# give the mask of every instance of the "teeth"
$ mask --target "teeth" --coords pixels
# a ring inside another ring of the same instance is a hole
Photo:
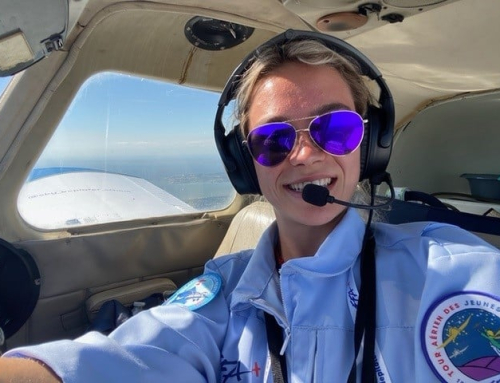
[[[308,182],[305,182],[293,184],[288,185],[289,188],[295,191],[300,192],[302,191],[307,184],[313,184],[321,186],[325,186],[329,185],[332,181],[332,179],[330,178],[323,178],[325,179],[320,179]]]

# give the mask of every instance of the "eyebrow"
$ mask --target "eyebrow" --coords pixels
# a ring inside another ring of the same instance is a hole
[[[312,114],[307,116],[291,119],[285,116],[280,115],[272,117],[264,120],[260,122],[255,126],[258,126],[269,123],[277,122],[298,121],[296,120],[306,119],[309,117],[315,117],[332,111],[341,110],[351,110],[350,107],[342,103],[331,103],[323,105],[318,108],[313,110]]]
[[[316,116],[317,115],[321,115],[332,111],[341,110],[350,110],[352,109],[348,106],[342,103],[333,103],[331,104],[327,104],[321,107],[314,111]]]

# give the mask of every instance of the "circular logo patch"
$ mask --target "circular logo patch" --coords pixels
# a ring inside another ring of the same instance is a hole
[[[172,304],[174,303],[182,305],[193,311],[197,310],[212,301],[213,299],[221,289],[222,281],[220,275],[213,273],[207,273],[195,278],[177,290],[164,304]]]
[[[445,297],[434,304],[426,313],[421,329],[421,337],[423,352],[429,364],[437,376],[444,382],[452,382],[463,383],[480,382],[485,383],[500,382],[500,298],[478,292],[462,292]]]

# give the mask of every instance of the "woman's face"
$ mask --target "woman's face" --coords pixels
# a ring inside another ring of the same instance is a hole
[[[349,201],[354,193],[360,174],[360,148],[350,154],[342,157],[334,157],[321,150],[310,138],[307,132],[299,132],[296,143],[292,151],[284,161],[274,167],[265,167],[254,161],[257,175],[262,193],[275,208],[277,220],[280,225],[297,224],[316,226],[337,222],[336,218],[345,211],[345,207],[337,204],[328,204],[322,207],[318,207],[303,201],[301,191],[306,183],[316,181],[327,187],[331,195],[340,200]],[[288,63],[271,72],[257,83],[252,95],[248,118],[248,125],[250,131],[261,125],[269,122],[284,121],[319,115],[337,109],[355,110],[354,102],[349,86],[336,70],[326,65],[314,66],[298,63]],[[295,129],[306,129],[311,119],[292,122]]]

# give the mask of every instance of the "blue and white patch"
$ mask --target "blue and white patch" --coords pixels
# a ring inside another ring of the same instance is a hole
[[[500,382],[500,298],[480,292],[465,291],[453,294],[440,299],[427,311],[421,326],[421,341],[423,351],[429,365],[442,382],[483,383]]]
[[[218,274],[212,273],[207,273],[195,278],[177,290],[164,304],[179,304],[184,306],[190,310],[194,311],[204,306],[213,300],[220,290],[222,285],[222,279]]]

